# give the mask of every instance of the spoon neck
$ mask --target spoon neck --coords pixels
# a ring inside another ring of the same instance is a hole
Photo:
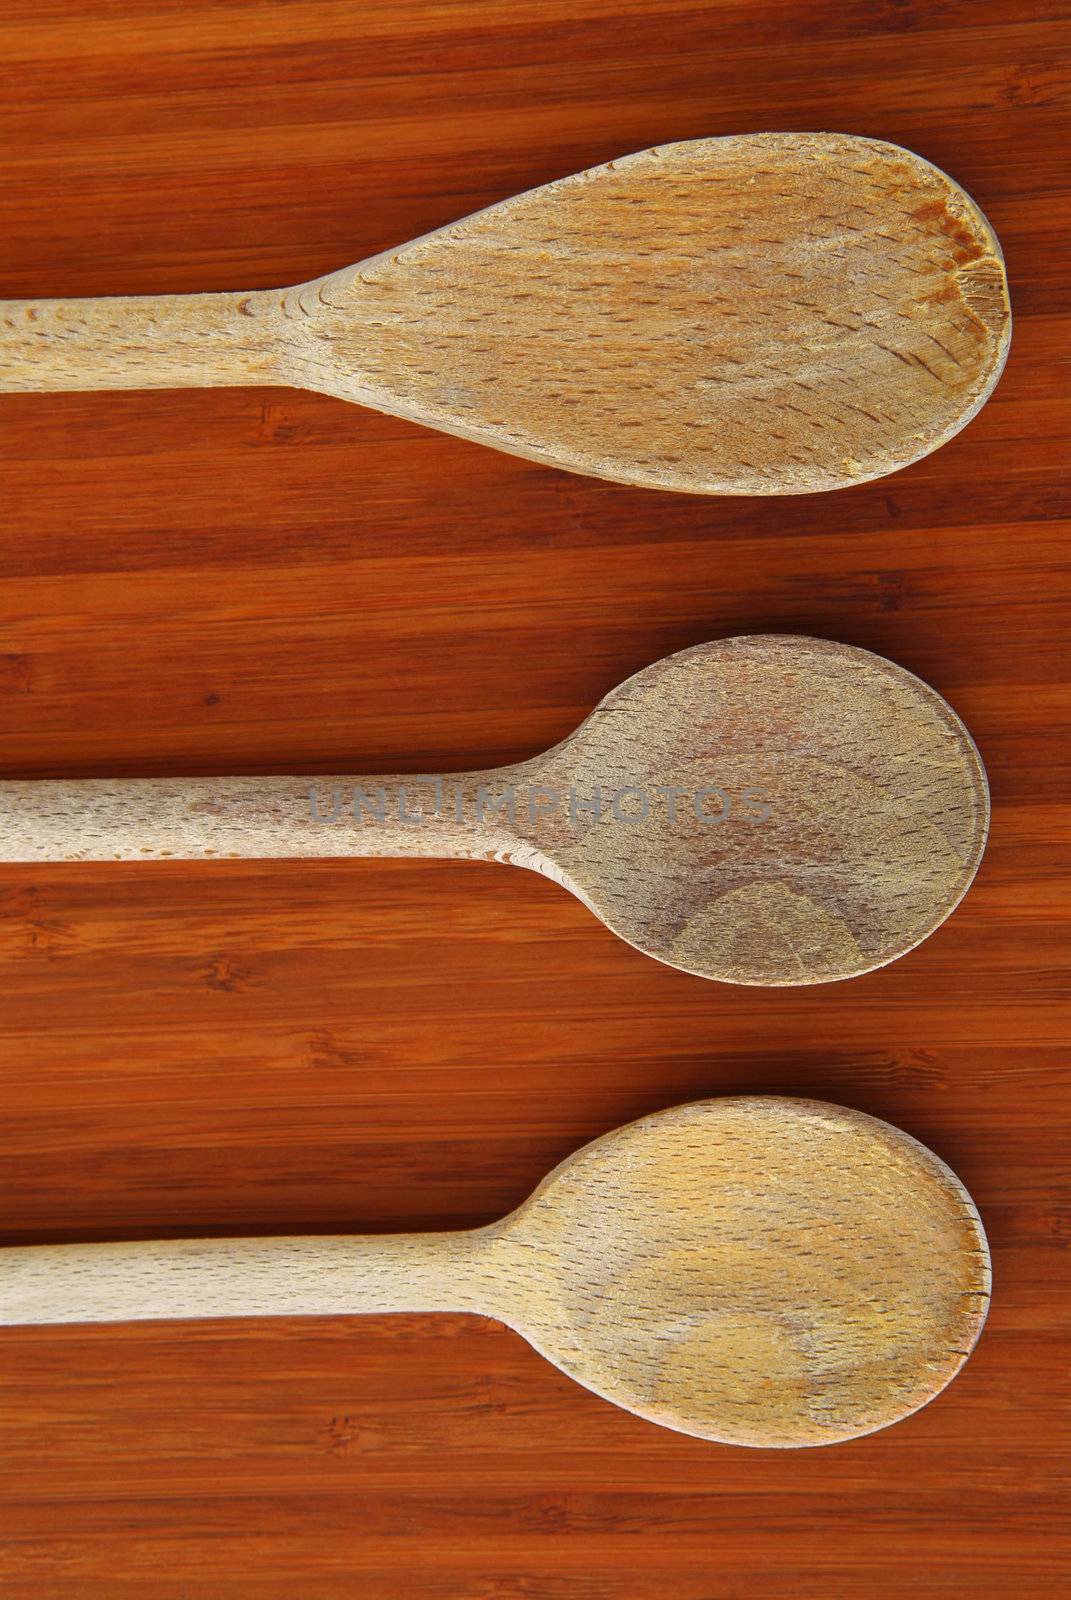
[[[0,861],[42,861],[389,857],[394,856],[506,860],[523,846],[511,820],[518,807],[510,770],[437,776],[374,776],[14,780],[0,781]]]
[[[510,861],[522,844],[517,827],[517,792],[511,769],[493,770],[421,775],[383,775],[344,779],[314,779],[305,783],[308,825],[326,840],[325,853],[332,855],[409,856]]]
[[[493,1228],[456,1233],[145,1241],[111,1244],[27,1246],[0,1250],[0,1324],[12,1325],[196,1319],[229,1317],[451,1311],[493,1314]]]
[[[281,367],[284,352],[279,292],[226,293],[0,302],[0,392],[36,392],[226,386],[285,382]]]

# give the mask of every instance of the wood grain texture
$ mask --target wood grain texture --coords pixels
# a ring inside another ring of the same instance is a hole
[[[712,1100],[666,1110],[604,1135],[561,1162],[517,1210],[489,1227],[445,1234],[163,1241],[31,1246],[0,1250],[0,1325],[463,1310],[499,1317],[580,1384],[652,1422],[716,1442],[782,1449],[844,1442],[897,1422],[935,1397],[961,1368],[982,1329],[989,1303],[991,1257],[974,1203],[954,1174],[925,1147],[885,1122],[820,1102],[769,1096]]]
[[[291,290],[199,296],[0,302],[0,392],[286,382],[352,400],[538,461],[621,482],[701,493],[784,494],[834,489],[888,474],[935,449],[961,429],[988,397],[1004,366],[1010,335],[1008,292],[1000,245],[970,196],[931,164],[894,145],[835,133],[766,133],[681,143],[631,154],[510,199],[410,243]]]
[[[303,778],[0,780],[0,862],[418,856],[502,861],[540,872],[572,892],[611,929],[644,953],[695,975],[738,983],[784,986],[856,977],[913,949],[948,917],[974,879],[990,822],[988,788],[978,751],[958,716],[934,691],[894,664],[852,647],[794,636],[768,634],[707,643],[650,665],[608,694],[576,731],[545,754],[511,766],[455,775]]]
[[[490,1319],[402,1316],[341,1319],[7,1330],[0,1341],[0,1589],[23,1600],[607,1600],[967,1600],[1062,1596],[1067,1586],[1068,890],[1068,147],[1066,7],[944,2],[601,0],[467,4],[50,0],[6,10],[0,296],[162,294],[310,280],[565,173],[664,142],[766,128],[847,128],[924,152],[975,196],[1004,244],[1017,324],[1005,377],[969,429],[897,477],[823,496],[711,500],[647,492],[566,475],[311,393],[247,389],[0,398],[0,723],[5,777],[387,770],[407,750],[415,772],[516,762],[566,736],[608,688],[652,661],[709,639],[778,630],[847,641],[898,662],[945,695],[977,739],[992,784],[993,831],[977,880],[955,916],[911,957],[835,990],[708,986],[644,960],[550,882],[478,863],[379,862],[11,866],[0,872],[0,1207],[6,1243],[166,1236],[438,1230],[484,1225],[520,1203],[555,1161],[629,1118],[706,1096],[763,1092],[823,1098],[886,1118],[947,1160],[978,1202],[994,1254],[994,1306],[973,1357],[939,1402],[872,1439],[800,1453],[732,1450],[656,1429],[586,1394]]]

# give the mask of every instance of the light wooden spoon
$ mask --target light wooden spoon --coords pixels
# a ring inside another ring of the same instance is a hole
[[[698,975],[745,984],[794,985],[851,977],[887,963],[923,941],[956,907],[977,870],[988,832],[988,790],[979,754],[961,721],[937,693],[900,667],[852,646],[792,636],[758,635],[702,645],[656,662],[610,693],[576,732],[542,756],[507,767],[442,777],[282,777],[14,780],[0,781],[0,859],[7,862],[292,857],[410,856],[494,859],[538,870],[570,890],[623,939],[658,959]]]
[[[839,134],[769,133],[700,140],[645,151],[538,188],[329,276],[283,291],[36,302],[0,302],[0,390],[135,389],[244,384],[288,384],[324,392],[558,467],[636,485],[703,493],[782,494],[834,489],[889,474],[942,445],[970,420],[996,384],[1011,336],[1007,288],[999,245],[983,215],[959,186],[923,159],[893,144]]]
[[[770,1097],[709,1100],[658,1113],[603,1136],[560,1163],[526,1202],[501,1222],[474,1231],[433,1235],[186,1240],[10,1248],[0,1251],[0,1323],[35,1324],[242,1316],[457,1311],[496,1316],[520,1333],[544,1356],[589,1389],[644,1418],[698,1437],[746,1445],[786,1447],[841,1442],[898,1421],[934,1397],[960,1369],[981,1331],[988,1305],[989,1254],[978,1212],[954,1174],[923,1145],[881,1120],[821,1102]]]

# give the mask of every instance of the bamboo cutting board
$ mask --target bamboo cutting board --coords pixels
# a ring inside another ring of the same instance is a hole
[[[994,825],[980,873],[954,918],[909,957],[838,988],[707,985],[637,955],[549,880],[492,865],[410,860],[9,864],[0,868],[0,1204],[6,1243],[466,1230],[507,1215],[569,1151],[658,1107],[762,1091],[855,1106],[909,1131],[949,1162],[979,1204],[994,1249],[995,1299],[976,1351],[940,1399],[900,1425],[828,1450],[729,1449],[642,1422],[577,1385],[495,1320],[447,1314],[9,1327],[0,1336],[0,1587],[6,1600],[438,1600],[514,1593],[546,1600],[1063,1599],[1067,1586],[1067,1014],[1068,438],[1069,28],[1054,6],[834,0],[488,0],[478,8],[429,0],[183,0],[53,0],[5,14],[0,298],[146,296],[308,282],[537,186],[651,146],[760,129],[851,129],[926,155],[973,195],[1004,245],[1017,322],[1008,363],[990,401],[952,442],[897,474],[828,494],[747,499],[659,493],[573,475],[296,387],[0,395],[0,767],[7,778],[485,770],[549,749],[630,673],[699,641],[768,631],[850,641],[907,668],[945,695],[977,740],[993,787]]]

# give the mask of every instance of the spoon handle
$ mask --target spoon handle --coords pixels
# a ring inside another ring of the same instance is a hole
[[[0,781],[0,862],[232,858],[404,856],[482,858],[510,851],[518,843],[503,805],[496,808],[496,797],[511,793],[508,768],[497,772],[455,774],[443,779],[414,776],[354,777],[289,777],[14,780]]]
[[[0,1250],[0,1325],[170,1320],[271,1315],[315,1315],[440,1311],[494,1312],[493,1228],[450,1233],[371,1236],[318,1236],[253,1239],[199,1239],[11,1247]]]
[[[286,382],[277,369],[281,351],[278,291],[29,301],[0,301],[0,392],[41,392],[221,386]]]

